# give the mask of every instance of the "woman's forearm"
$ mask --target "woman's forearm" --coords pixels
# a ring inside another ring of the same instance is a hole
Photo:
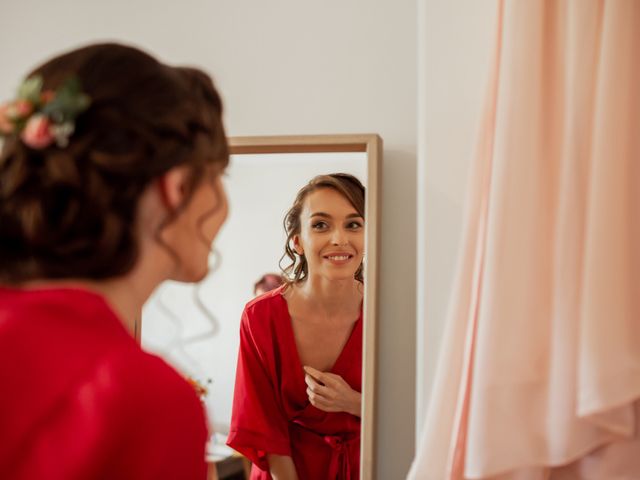
[[[298,480],[297,472],[291,456],[274,455],[270,454],[267,457],[270,473],[274,480]]]

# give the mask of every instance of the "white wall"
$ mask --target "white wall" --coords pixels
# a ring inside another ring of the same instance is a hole
[[[375,462],[379,480],[402,479],[414,454],[415,362],[416,132],[416,0],[267,0],[190,0],[167,2],[148,0],[58,0],[54,2],[25,0],[4,3],[0,8],[0,66],[0,99],[9,96],[23,74],[50,54],[95,39],[115,39],[135,43],[152,51],[165,61],[200,65],[213,73],[226,101],[229,135],[302,134],[378,132],[385,141],[382,194],[382,248],[379,343],[378,348],[378,444]]]
[[[462,220],[469,169],[475,144],[481,109],[484,103],[490,59],[494,46],[494,32],[497,0],[419,0],[419,90],[418,233],[417,382],[417,428],[421,428],[432,382],[455,269],[462,227]]]

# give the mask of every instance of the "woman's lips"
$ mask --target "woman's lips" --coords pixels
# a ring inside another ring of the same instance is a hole
[[[334,253],[323,256],[324,260],[325,259],[332,263],[332,264],[341,265],[348,263],[353,257],[353,255],[344,253],[337,253],[333,254]]]

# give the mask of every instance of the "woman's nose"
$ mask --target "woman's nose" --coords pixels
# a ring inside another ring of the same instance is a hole
[[[332,237],[332,244],[338,246],[342,245],[346,245],[347,241],[347,238],[344,231],[342,229],[338,228],[334,230]]]

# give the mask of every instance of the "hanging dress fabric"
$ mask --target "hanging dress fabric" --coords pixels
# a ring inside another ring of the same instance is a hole
[[[418,480],[640,480],[640,2],[633,0],[499,1],[495,53],[471,180],[460,259],[431,398],[415,460],[408,478]]]

